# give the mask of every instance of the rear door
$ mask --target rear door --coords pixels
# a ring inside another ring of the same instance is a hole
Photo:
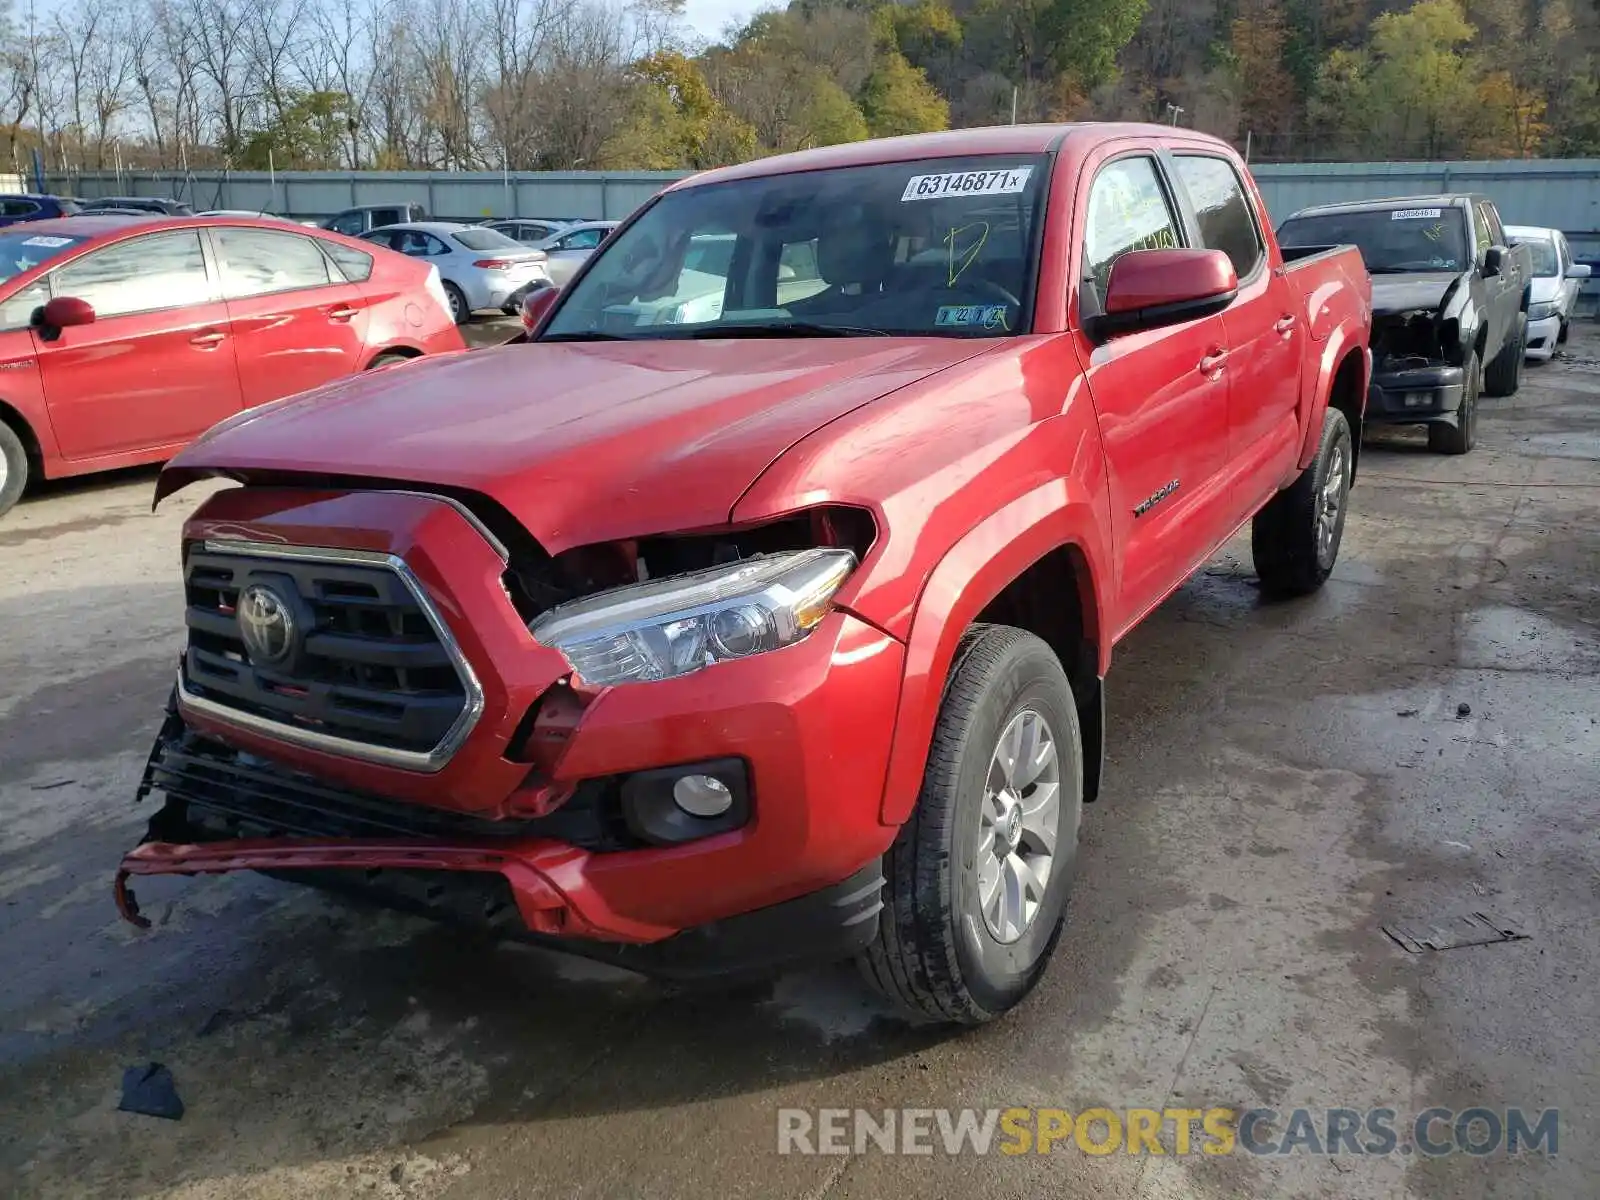
[[[1514,310],[1520,302],[1520,295],[1513,295],[1513,289],[1520,292],[1503,259],[1502,271],[1499,275],[1481,278],[1484,291],[1487,332],[1485,369],[1504,344],[1510,330]],[[1487,203],[1473,200],[1470,205],[1476,260],[1481,277],[1487,252],[1490,248],[1505,243],[1496,240],[1495,226],[1491,221]]]
[[[233,330],[244,407],[251,407],[314,387],[359,369],[366,344],[368,318],[364,293],[330,262],[313,238],[292,232],[225,225],[209,229],[221,276],[224,296]]]
[[[1298,411],[1300,371],[1306,333],[1297,315],[1298,303],[1281,267],[1272,270],[1252,199],[1234,165],[1223,155],[1187,149],[1173,150],[1175,173],[1188,200],[1200,245],[1227,253],[1239,278],[1239,295],[1221,315],[1228,345],[1228,474],[1233,481],[1233,510],[1239,519],[1257,509],[1290,471],[1300,445]]]
[[[179,445],[240,409],[241,391],[227,311],[206,258],[198,228],[129,238],[81,256],[51,272],[53,296],[77,296],[95,308],[96,320],[89,324],[63,330],[51,341],[36,329],[32,335],[51,420],[62,455],[75,460]]]
[[[1075,251],[1077,310],[1072,319],[1079,351],[1095,406],[1108,470],[1114,534],[1122,549],[1115,636],[1127,630],[1189,573],[1227,532],[1228,506],[1223,471],[1228,449],[1227,330],[1218,315],[1093,344],[1082,331],[1085,317],[1097,315],[1115,259],[1132,250],[1181,247],[1188,242],[1170,184],[1153,149],[1129,152],[1108,148],[1090,156],[1084,169],[1091,179],[1074,226],[1081,231]]]

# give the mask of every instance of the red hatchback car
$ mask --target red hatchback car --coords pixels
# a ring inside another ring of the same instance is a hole
[[[0,514],[12,506],[33,477],[53,478],[165,460],[209,427],[234,413],[323,384],[335,378],[414,356],[465,349],[434,267],[332,233],[267,220],[80,216],[0,230]]]

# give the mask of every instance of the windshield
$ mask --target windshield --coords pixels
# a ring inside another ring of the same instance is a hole
[[[30,234],[22,232],[2,232],[0,236],[0,280],[9,280],[85,242],[87,238],[55,235]]]
[[[1513,244],[1525,245],[1529,248],[1533,265],[1533,274],[1538,277],[1554,277],[1560,274],[1558,257],[1554,243],[1546,239],[1530,238],[1528,239],[1513,239]]]
[[[518,250],[523,248],[518,242],[497,230],[485,228],[475,228],[454,232],[450,236],[457,242],[473,251]]]
[[[1277,234],[1283,247],[1297,247],[1353,244],[1358,247],[1370,272],[1375,274],[1399,272],[1463,271],[1471,262],[1459,207],[1398,207],[1308,215],[1287,220]]]
[[[561,302],[542,335],[547,341],[597,337],[836,336],[874,335],[998,336],[1026,331],[1031,317],[1037,238],[1049,165],[1046,155],[1007,155],[878,164],[740,180],[666,193],[602,251]]]

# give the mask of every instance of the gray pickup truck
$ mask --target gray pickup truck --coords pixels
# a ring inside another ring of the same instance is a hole
[[[1374,362],[1366,412],[1367,422],[1427,425],[1430,450],[1451,454],[1464,454],[1474,447],[1478,395],[1511,396],[1519,388],[1527,334],[1531,260],[1527,246],[1511,246],[1495,204],[1479,194],[1449,194],[1353,202],[1302,209],[1284,221],[1277,234],[1285,250],[1349,243],[1359,246],[1372,280],[1373,315],[1371,345]]]

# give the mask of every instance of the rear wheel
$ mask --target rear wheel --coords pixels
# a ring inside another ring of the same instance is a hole
[[[1252,556],[1263,592],[1274,597],[1308,595],[1322,587],[1336,563],[1348,506],[1348,496],[1353,477],[1354,451],[1350,428],[1343,412],[1331,407],[1325,411],[1317,456],[1290,486],[1279,493],[1255,516],[1252,527]]]
[[[464,325],[470,320],[471,312],[464,294],[458,286],[446,280],[443,285],[449,302],[451,316],[457,325]]]
[[[1042,640],[1016,628],[975,624],[964,637],[942,702],[918,803],[885,859],[886,889],[876,938],[859,959],[864,975],[882,994],[922,1016],[962,1024],[978,1024],[1000,1015],[1021,1001],[1038,982],[1060,936],[1074,873],[1083,795],[1081,737],[1072,691],[1058,658]]]
[[[1512,334],[1483,373],[1482,391],[1490,397],[1508,397],[1514,395],[1519,388],[1524,366],[1527,336],[1527,314],[1521,313],[1517,318]]]
[[[1481,384],[1481,371],[1477,354],[1473,353],[1468,360],[1461,404],[1457,412],[1455,425],[1433,424],[1428,426],[1429,449],[1438,453],[1456,455],[1468,453],[1475,446],[1477,407]]]
[[[26,448],[18,434],[7,424],[0,420],[0,516],[10,510],[20,498],[28,482],[30,466]]]
[[[367,370],[374,370],[394,365],[408,360],[412,356],[396,352],[386,352],[377,356],[368,366]]]

